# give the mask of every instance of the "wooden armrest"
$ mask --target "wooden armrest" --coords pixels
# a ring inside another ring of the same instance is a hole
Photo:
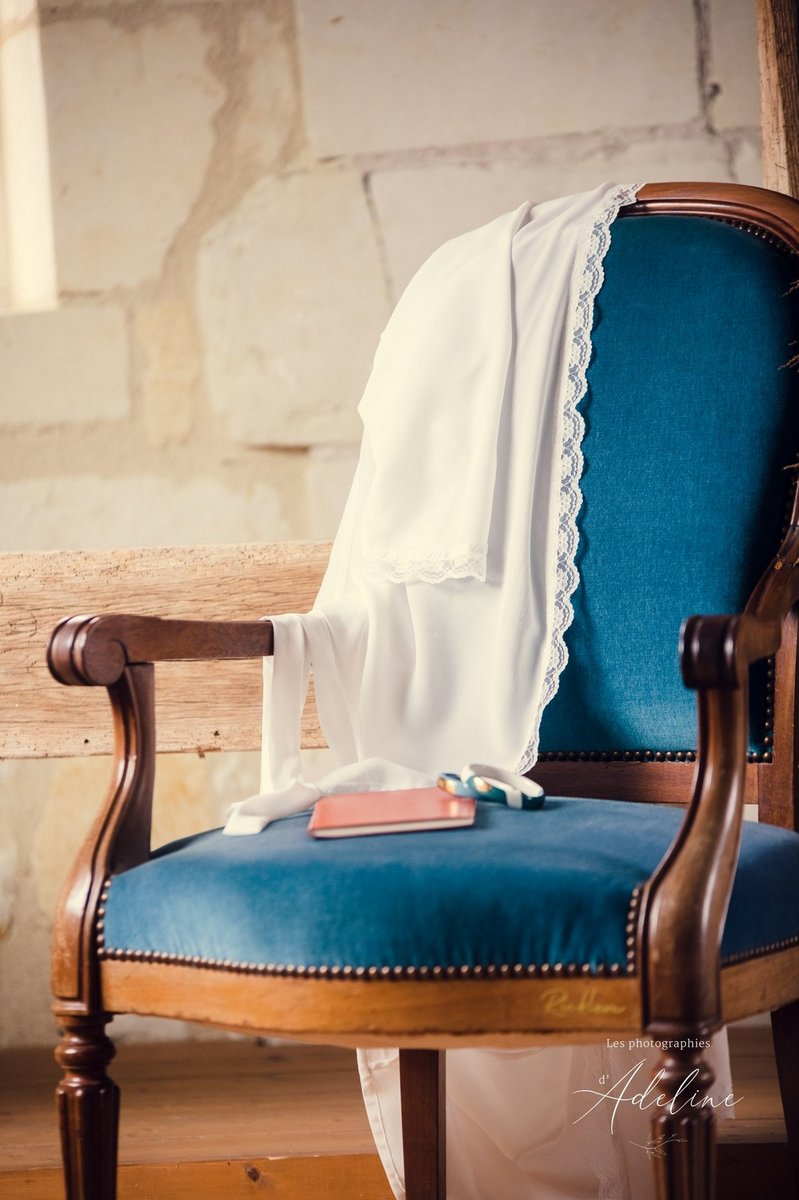
[[[146,861],[150,851],[150,830],[156,746],[153,663],[161,661],[239,659],[265,656],[273,653],[273,629],[270,621],[198,621],[119,614],[68,617],[55,628],[48,642],[47,661],[51,672],[60,683],[105,686],[112,706],[114,725],[115,759],[107,798],[70,874],[59,907],[57,922],[60,952],[54,961],[54,990],[63,1003],[99,1004],[99,981],[93,932],[105,879]]]
[[[751,664],[779,651],[784,623],[799,597],[799,489],[795,490],[792,517],[780,549],[755,588],[743,613],[730,616],[692,616],[684,623],[679,643],[683,681],[698,692],[699,739],[692,801],[677,837],[645,888],[642,906],[645,921],[647,1026],[656,1036],[673,1029],[704,1028],[710,1033],[721,1021],[719,953],[725,916],[735,872],[742,829],[748,737],[748,669]],[[678,975],[671,969],[676,951],[690,966]]]
[[[108,614],[70,617],[61,622],[52,633],[48,643],[47,658],[50,671],[59,682],[70,685],[110,686],[120,679],[126,667],[132,664],[163,661],[240,659],[265,656],[273,654],[273,629],[270,621],[199,621],[168,619],[141,615]]]
[[[692,616],[684,622],[680,636],[680,656],[683,679],[687,687],[695,689],[737,689],[745,680],[747,668],[754,662],[776,653],[781,644],[782,626],[790,611],[799,601],[799,487],[794,494],[791,520],[779,550],[755,588],[743,613],[730,616]]]
[[[694,689],[715,688],[728,689],[741,687],[743,673],[752,663],[776,653],[781,643],[781,620],[750,613],[728,616],[692,616],[684,622],[680,635],[680,656],[683,679],[687,687]]]
[[[668,1030],[701,1028],[711,1032],[721,1021],[719,953],[726,910],[732,888],[742,830],[748,736],[748,668],[752,663],[775,653],[780,648],[783,624],[799,598],[799,501],[795,495],[792,520],[779,551],[755,589],[743,613],[730,616],[692,616],[684,623],[679,642],[683,681],[698,692],[699,739],[692,801],[677,837],[646,886],[642,904],[645,922],[647,1027],[658,1037]],[[671,969],[676,950],[690,966],[678,976]]]

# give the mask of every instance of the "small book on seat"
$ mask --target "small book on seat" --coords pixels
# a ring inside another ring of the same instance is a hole
[[[473,825],[475,818],[476,800],[468,797],[454,797],[436,787],[323,796],[316,803],[308,825],[308,832],[316,838],[332,838],[447,829]]]

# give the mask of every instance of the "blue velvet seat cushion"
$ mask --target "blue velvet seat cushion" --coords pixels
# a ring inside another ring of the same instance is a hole
[[[233,964],[251,969],[461,968],[571,964],[596,972],[637,969],[624,935],[635,890],[651,874],[677,831],[683,812],[672,807],[601,800],[549,798],[543,811],[527,813],[481,802],[476,825],[469,829],[317,841],[306,834],[307,814],[275,822],[259,835],[237,838],[210,831],[164,846],[146,863],[113,878],[106,901],[104,953],[110,956],[133,953]],[[741,859],[723,941],[723,956],[738,959],[799,937],[799,834],[746,822]]]

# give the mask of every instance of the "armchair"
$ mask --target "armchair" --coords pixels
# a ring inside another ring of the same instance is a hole
[[[781,528],[799,437],[799,387],[790,360],[799,330],[799,203],[771,192],[727,185],[671,184],[645,187],[614,228],[597,305],[587,399],[579,586],[561,688],[545,712],[536,776],[552,799],[540,814],[484,807],[476,829],[448,833],[445,863],[437,833],[318,844],[305,836],[303,818],[289,818],[254,838],[224,839],[213,830],[150,853],[149,820],[156,745],[153,664],[166,659],[231,659],[270,654],[269,622],[215,623],[110,615],[68,618],[52,633],[48,663],[61,683],[107,687],[114,715],[116,767],[109,793],[65,888],[54,934],[53,980],[64,1078],[58,1089],[68,1200],[112,1200],[119,1093],[105,1071],[114,1051],[104,1027],[114,1013],[137,1012],[344,1046],[399,1045],[407,1200],[445,1198],[444,1053],[451,1046],[519,1046],[645,1036],[666,1041],[653,1123],[659,1200],[706,1200],[713,1195],[714,1116],[705,1101],[712,1078],[697,1044],[727,1021],[771,1011],[794,1170],[799,1173],[799,856],[795,699],[799,544],[799,498]],[[744,803],[758,804],[760,823],[743,823]]]

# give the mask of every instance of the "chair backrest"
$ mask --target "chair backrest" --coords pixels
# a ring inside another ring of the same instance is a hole
[[[677,646],[681,621],[693,613],[738,613],[779,545],[794,476],[783,468],[796,461],[799,444],[799,368],[791,362],[799,348],[799,260],[795,247],[734,209],[699,216],[690,203],[665,214],[638,206],[613,226],[602,288],[597,298],[587,393],[580,407],[586,422],[578,562],[581,582],[574,596],[574,622],[566,637],[570,657],[556,696],[545,711],[541,731],[542,760],[691,761],[696,743],[696,701],[680,680]],[[764,668],[753,681],[749,761],[768,763],[772,753],[773,671]],[[719,189],[730,202],[736,189]]]

